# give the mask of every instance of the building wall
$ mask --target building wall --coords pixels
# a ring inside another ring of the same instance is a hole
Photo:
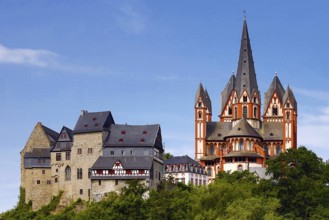
[[[85,200],[89,200],[90,193],[91,189],[91,182],[88,176],[89,170],[94,163],[100,155],[101,153],[103,137],[103,132],[95,132],[91,133],[74,134],[74,143],[71,149],[71,154],[72,166],[71,173],[72,195],[72,199],[75,200],[79,198]],[[77,169],[82,167],[82,179],[77,179]],[[88,148],[92,149],[92,153],[88,153]],[[81,154],[78,153],[78,149],[81,149]]]

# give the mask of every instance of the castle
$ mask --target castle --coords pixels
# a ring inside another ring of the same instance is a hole
[[[21,185],[26,191],[26,202],[31,201],[34,210],[49,203],[52,196],[63,190],[61,202],[64,206],[77,199],[99,201],[107,192],[120,190],[129,179],[137,179],[142,183],[151,188],[156,186],[162,177],[163,153],[161,130],[159,125],[139,125],[115,124],[111,112],[94,112],[82,111],[73,131],[65,126],[58,133],[38,122],[34,128],[24,148],[21,152]]]
[[[262,101],[258,87],[246,19],[244,19],[238,66],[236,75],[232,75],[223,91],[221,93],[221,104],[218,122],[212,120],[212,107],[210,98],[208,93],[201,83],[197,89],[194,106],[195,114],[195,159],[205,166],[208,173],[214,178],[219,171],[231,171],[251,169],[264,168],[267,159],[289,149],[297,147],[297,102],[290,87],[284,88],[276,74],[264,97],[264,110],[261,116],[261,109]]]

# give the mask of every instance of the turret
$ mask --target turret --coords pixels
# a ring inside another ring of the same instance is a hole
[[[293,93],[289,86],[288,86],[285,93],[283,97],[283,122],[284,126],[283,133],[283,152],[290,148],[297,148],[297,103]]]

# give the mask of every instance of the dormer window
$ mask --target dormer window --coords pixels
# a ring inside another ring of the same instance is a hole
[[[147,135],[147,131],[143,131],[144,136],[146,133]]]
[[[122,129],[121,134],[124,135],[125,133],[124,129],[123,131]]]
[[[123,141],[122,137],[120,140],[119,138],[119,142],[122,143]]]
[[[143,143],[146,141],[143,139],[141,139],[140,142]]]

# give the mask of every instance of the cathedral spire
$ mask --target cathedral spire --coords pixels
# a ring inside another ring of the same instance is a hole
[[[244,19],[243,26],[242,36],[241,41],[240,52],[237,72],[236,89],[239,96],[240,96],[244,89],[245,90],[246,90],[250,96],[251,96],[254,90],[258,91],[257,81],[252,54],[251,46],[249,36],[246,19]]]

